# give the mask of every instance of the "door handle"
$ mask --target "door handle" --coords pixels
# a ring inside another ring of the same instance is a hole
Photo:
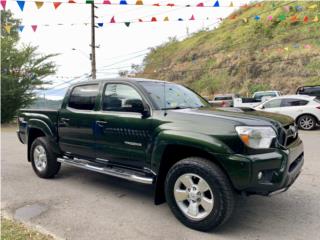
[[[71,120],[67,118],[61,118],[59,119],[63,122],[69,122]]]
[[[96,121],[96,124],[101,127],[103,127],[109,122],[105,121]]]

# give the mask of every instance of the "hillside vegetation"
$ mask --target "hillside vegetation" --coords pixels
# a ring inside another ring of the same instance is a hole
[[[166,80],[184,84],[198,91],[203,95],[208,96],[219,93],[227,93],[232,92],[247,95],[255,91],[271,89],[280,90],[286,93],[293,93],[298,86],[314,84],[320,84],[320,21],[317,21],[316,16],[320,20],[320,2],[268,2],[253,3],[244,8],[238,10],[221,22],[219,26],[213,30],[202,30],[181,41],[172,39],[166,43],[151,50],[144,60],[143,69],[137,76]],[[261,20],[256,20],[254,16],[259,16]]]

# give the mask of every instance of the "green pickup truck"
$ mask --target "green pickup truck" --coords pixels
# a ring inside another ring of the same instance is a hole
[[[237,108],[213,109],[207,101],[191,90],[180,85],[168,82],[144,79],[108,79],[104,80],[82,82],[71,86],[67,92],[60,110],[41,110],[21,109],[18,118],[19,125],[18,138],[22,143],[27,144],[28,158],[36,174],[42,178],[53,178],[59,171],[61,163],[141,183],[154,185],[155,193],[155,204],[167,202],[173,213],[182,223],[191,228],[203,231],[208,231],[221,225],[227,221],[234,209],[236,194],[248,195],[255,194],[267,196],[287,190],[300,174],[304,159],[303,145],[298,135],[297,128],[292,118],[281,115]]]

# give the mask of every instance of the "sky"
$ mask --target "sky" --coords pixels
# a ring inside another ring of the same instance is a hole
[[[230,0],[219,0],[221,8],[210,7],[183,7],[188,4],[194,6],[201,2],[212,7],[217,0],[186,0],[173,0],[169,1],[159,0],[143,0],[144,5],[140,6],[134,5],[137,0],[127,0],[128,5],[108,5],[100,4],[104,0],[96,0],[96,23],[103,23],[102,27],[96,28],[96,45],[100,47],[96,48],[97,78],[117,77],[119,70],[130,70],[131,64],[141,64],[149,48],[157,46],[167,41],[171,36],[181,40],[185,38],[190,34],[205,28],[213,29],[218,26],[219,18],[225,18],[238,7],[224,7],[230,5]],[[53,82],[47,87],[51,89],[38,93],[50,99],[61,99],[67,86],[72,83],[86,79],[91,70],[90,54],[91,32],[90,24],[91,14],[90,4],[84,4],[86,0],[75,0],[76,4],[62,3],[55,11],[52,0],[46,0],[41,8],[37,9],[34,0],[27,0],[22,13],[16,1],[7,0],[6,9],[10,9],[16,18],[20,19],[25,27],[21,34],[21,44],[30,44],[39,46],[38,52],[42,54],[58,53],[60,55],[51,59],[58,65],[56,74],[47,78]],[[140,19],[151,21],[151,17],[156,17],[159,22],[139,23],[133,23],[127,28],[124,23],[111,24],[110,20],[114,16],[116,22],[123,22]],[[174,3],[178,7],[163,7],[147,6],[156,3],[164,5]],[[235,6],[241,5],[250,2],[243,0],[233,1]],[[196,21],[177,21],[178,18],[189,19],[193,14]],[[36,32],[32,31],[31,25],[38,25]],[[165,16],[169,18],[169,22],[162,22]],[[113,3],[119,3],[121,0],[109,0]],[[64,3],[68,0],[60,0]]]

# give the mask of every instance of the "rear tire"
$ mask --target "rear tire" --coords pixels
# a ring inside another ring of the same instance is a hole
[[[35,173],[41,178],[52,178],[59,172],[61,164],[57,161],[57,156],[52,150],[50,146],[50,143],[47,137],[39,137],[34,140],[31,146],[30,151],[30,157],[32,166]]]
[[[165,183],[165,191],[166,199],[171,210],[178,220],[190,228],[202,231],[208,231],[218,227],[225,223],[229,218],[233,212],[235,201],[233,189],[229,180],[220,168],[209,160],[197,157],[189,157],[178,162],[170,169],[167,175]]]
[[[299,117],[297,121],[298,127],[303,130],[313,130],[316,126],[316,124],[317,122],[315,117],[311,115],[303,115]]]

